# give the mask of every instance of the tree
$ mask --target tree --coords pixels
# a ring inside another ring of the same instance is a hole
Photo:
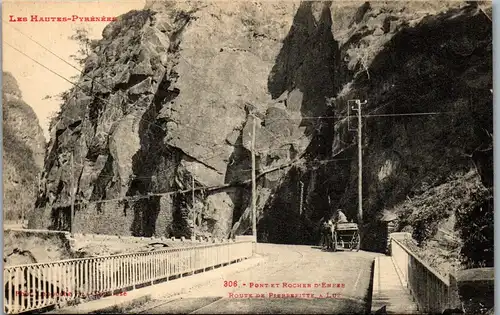
[[[98,41],[96,40],[91,40],[89,37],[89,33],[88,29],[82,27],[76,29],[75,34],[69,37],[69,39],[78,42],[79,47],[76,54],[69,55],[73,60],[77,62],[79,66],[84,67],[85,61],[92,51],[97,45]]]
[[[74,82],[78,80],[80,76],[86,60],[91,53],[93,49],[97,47],[98,40],[93,40],[89,38],[89,31],[86,27],[81,27],[76,29],[74,34],[67,38],[77,42],[78,46],[78,49],[75,54],[71,54],[70,58],[77,63],[75,66],[80,68],[80,73],[71,77],[70,81]],[[75,88],[74,86],[68,90],[55,95],[46,95],[43,100],[53,99],[57,99],[61,102],[61,106],[60,110],[56,113],[51,113],[50,124],[51,128],[56,124],[60,117],[62,111],[62,107],[67,101]]]
[[[71,54],[69,57],[78,64],[74,66],[80,67],[80,73],[82,68],[83,68],[86,60],[91,53],[93,49],[97,47],[98,40],[93,40],[89,38],[89,30],[84,27],[80,27],[75,30],[75,34],[71,35],[68,39],[76,41],[78,45],[78,49],[75,54]],[[69,91],[62,92],[56,95],[46,95],[43,100],[56,98],[65,102],[70,94],[71,90]],[[75,81],[79,78],[80,74],[71,77],[69,81]]]

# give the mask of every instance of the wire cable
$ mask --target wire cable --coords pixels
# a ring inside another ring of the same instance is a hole
[[[42,67],[54,74],[73,85],[78,88],[84,92],[86,92],[84,88],[73,82],[39,62],[33,58],[12,45],[8,42],[4,41],[3,43],[12,48],[23,55]],[[139,116],[133,115],[131,112],[124,116],[128,115],[136,117],[152,125],[154,125],[161,129],[165,131],[165,128],[153,122],[147,120]],[[97,96],[93,96],[101,100],[111,106],[115,106],[115,105],[104,99]]]

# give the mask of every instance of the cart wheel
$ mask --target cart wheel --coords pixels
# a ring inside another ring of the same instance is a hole
[[[350,241],[349,244],[349,250],[352,251],[355,249],[357,241],[357,233],[355,232],[352,236]]]

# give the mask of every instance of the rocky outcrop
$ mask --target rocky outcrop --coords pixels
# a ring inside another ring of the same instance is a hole
[[[78,88],[74,88],[53,131],[45,167],[45,194],[38,201],[38,206],[46,208],[45,221],[39,224],[58,229],[68,229],[71,180],[76,188],[75,228],[88,231],[139,235],[162,234],[187,235],[193,215],[192,182],[196,187],[195,202],[202,200],[200,229],[220,237],[228,236],[234,221],[238,221],[249,204],[242,196],[250,179],[250,163],[251,137],[254,115],[256,120],[255,146],[259,172],[294,161],[304,154],[319,123],[315,121],[302,121],[301,116],[320,116],[326,111],[325,98],[334,96],[332,82],[336,48],[330,32],[331,22],[327,5],[311,3],[247,3],[159,2],[148,4],[146,10],[127,13],[103,30],[103,39],[89,58]],[[296,35],[287,40],[287,51],[283,51],[282,42],[293,23],[301,23]],[[308,41],[317,43],[318,47],[308,53],[293,55]],[[126,200],[96,204],[95,200]],[[56,220],[51,216],[54,207],[59,216]],[[304,77],[314,77],[316,81],[311,83]],[[297,9],[303,13],[293,19]],[[74,157],[72,174],[70,153]],[[111,228],[108,219],[113,221]]]
[[[472,152],[487,150],[492,130],[491,111],[491,23],[483,10],[472,4],[453,2],[344,3],[340,2],[183,2],[149,2],[144,10],[129,12],[105,28],[101,41],[89,58],[79,84],[74,90],[53,130],[45,166],[45,192],[37,204],[46,209],[43,225],[56,229],[68,229],[71,178],[76,188],[75,228],[79,231],[141,235],[190,235],[194,224],[198,233],[208,233],[217,237],[248,233],[251,227],[250,191],[252,135],[254,127],[258,194],[257,203],[259,238],[278,243],[304,243],[316,241],[315,229],[320,218],[338,207],[344,208],[349,218],[356,220],[357,199],[357,156],[354,117],[347,117],[348,99],[366,99],[363,138],[365,222],[373,222],[382,211],[400,203],[410,195],[443,183],[449,174],[470,169],[474,154],[476,163],[489,160]],[[414,113],[435,113],[440,114],[418,116]],[[68,153],[73,155],[73,176],[70,160]],[[488,175],[488,166],[483,165],[482,172]]]
[[[4,218],[8,220],[19,220],[24,213],[25,217],[32,210],[38,185],[38,176],[43,166],[45,143],[45,139],[37,117],[31,107],[22,100],[22,93],[15,78],[9,72],[3,72],[3,89],[2,93],[3,113],[3,178],[4,188],[3,192]]]

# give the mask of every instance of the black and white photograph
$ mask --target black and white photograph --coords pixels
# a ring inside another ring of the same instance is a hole
[[[494,314],[493,11],[492,1],[296,1],[84,0],[46,1],[5,0],[2,4],[2,174],[4,314]]]

